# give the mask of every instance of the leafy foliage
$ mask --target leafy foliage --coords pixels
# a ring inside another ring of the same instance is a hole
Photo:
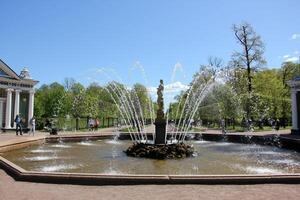
[[[190,88],[186,91],[182,91],[176,98],[176,102],[172,102],[168,109],[168,116],[169,120],[177,121],[187,116],[187,114],[194,113],[194,120],[204,120],[213,122],[217,122],[223,119],[229,119],[233,121],[241,121],[246,118],[258,121],[278,118],[287,120],[291,118],[291,110],[290,89],[287,82],[300,74],[300,64],[289,62],[283,63],[280,69],[272,69],[262,68],[266,62],[263,56],[265,50],[264,45],[259,35],[257,35],[251,25],[243,22],[242,24],[233,26],[233,31],[235,38],[241,49],[233,53],[230,62],[225,66],[222,60],[216,57],[209,57],[207,64],[201,65],[199,69],[194,75],[193,80],[190,84]],[[122,117],[119,110],[126,111],[133,110],[139,117],[150,118],[155,117],[153,111],[157,109],[157,104],[153,102],[148,94],[147,89],[144,85],[138,83],[129,88],[120,83],[113,81],[104,86],[93,83],[86,88],[82,85],[71,78],[65,78],[63,85],[55,82],[49,85],[43,85],[36,91],[35,100],[35,115],[39,118],[47,118],[55,116],[59,117],[72,116],[76,118],[83,117],[103,118],[108,117]],[[206,91],[208,85],[212,85],[212,83],[216,83]],[[128,116],[127,121],[132,120],[133,116]],[[196,101],[201,97],[201,101]],[[220,78],[223,80],[216,80]]]

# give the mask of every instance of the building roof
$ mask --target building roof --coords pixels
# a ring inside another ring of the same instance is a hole
[[[12,78],[18,80],[21,78],[16,74],[17,73],[13,71],[5,62],[0,59],[0,68],[3,75],[3,71],[6,75],[7,76],[9,76],[6,78]]]
[[[24,69],[21,73],[20,75],[19,75],[7,65],[4,61],[0,59],[0,82],[3,80],[5,80],[9,82],[15,83],[22,84],[22,83],[32,85],[32,87],[38,83],[38,81],[31,79],[29,75],[29,71]],[[25,75],[27,76],[24,76],[24,72],[26,72]]]

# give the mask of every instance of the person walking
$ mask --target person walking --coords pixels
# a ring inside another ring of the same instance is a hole
[[[22,132],[22,128],[21,124],[22,120],[20,116],[21,115],[16,115],[16,117],[14,121],[15,121],[16,125],[16,134],[17,136],[19,131],[21,136],[22,134],[23,136]]]
[[[279,119],[276,119],[275,122],[275,130],[278,131],[279,131],[280,127],[280,123]]]
[[[225,119],[222,119],[221,122],[221,130],[223,135],[227,134],[226,133],[226,123]]]
[[[35,133],[35,130],[36,120],[34,116],[30,119],[31,131],[31,132],[34,137]]]
[[[95,122],[94,119],[90,118],[89,119],[88,123],[89,125],[89,131],[94,131],[95,126]]]

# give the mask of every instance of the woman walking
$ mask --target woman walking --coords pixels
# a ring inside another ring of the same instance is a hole
[[[35,121],[36,121],[34,116],[33,116],[30,121],[31,128],[31,132],[34,137],[35,134]],[[30,134],[30,133],[29,132],[29,134]]]

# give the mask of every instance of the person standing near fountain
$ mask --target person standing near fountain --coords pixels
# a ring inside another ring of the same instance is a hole
[[[94,131],[95,123],[94,119],[93,119],[90,117],[88,121],[89,131]]]
[[[34,137],[35,133],[35,130],[36,120],[34,116],[30,119],[31,131],[31,132]]]
[[[221,130],[223,135],[227,134],[226,133],[226,123],[225,119],[222,119],[221,122],[220,126],[221,124]]]
[[[22,129],[21,124],[22,120],[20,116],[21,115],[16,115],[16,117],[14,121],[15,121],[16,125],[16,134],[17,136],[19,131],[20,133],[20,135],[24,135],[22,133]]]

